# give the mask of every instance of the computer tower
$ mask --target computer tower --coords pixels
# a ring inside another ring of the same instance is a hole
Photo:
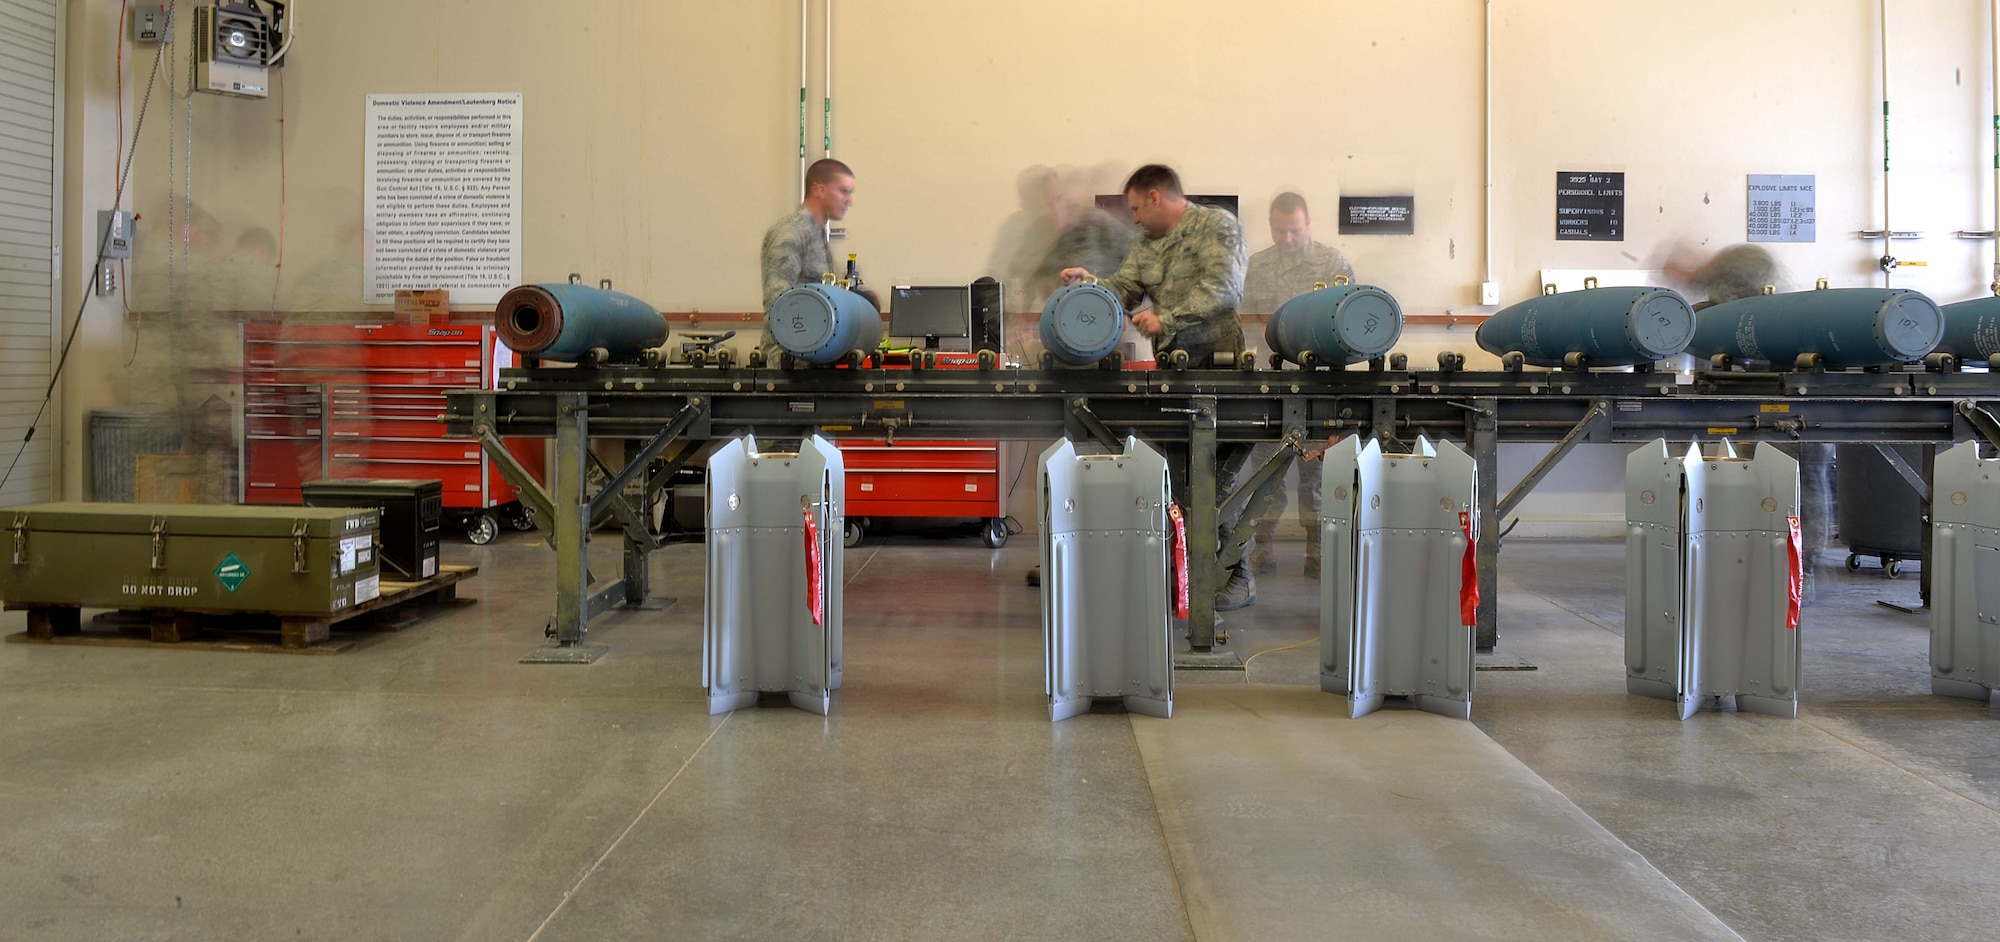
[[[974,350],[1003,351],[1005,343],[1005,321],[1003,308],[1004,286],[994,278],[989,276],[980,278],[970,284],[971,330]]]
[[[362,507],[378,509],[380,517],[379,540],[384,577],[412,581],[428,579],[438,574],[439,537],[442,523],[442,482],[438,480],[330,479],[302,483],[302,498],[309,507]]]

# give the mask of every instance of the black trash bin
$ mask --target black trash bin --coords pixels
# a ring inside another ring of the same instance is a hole
[[[1841,537],[1851,550],[1845,564],[1849,571],[1858,571],[1864,558],[1872,557],[1878,560],[1889,578],[1900,577],[1904,560],[1922,560],[1923,524],[1920,495],[1872,445],[1841,445],[1836,448],[1837,519]],[[1922,445],[1885,445],[1921,474],[1923,466]]]

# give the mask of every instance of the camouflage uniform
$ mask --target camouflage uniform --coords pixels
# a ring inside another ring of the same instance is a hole
[[[834,272],[825,226],[802,204],[790,214],[773,225],[764,235],[761,253],[762,298],[764,310],[768,311],[779,295],[797,285],[821,282],[824,274]],[[768,363],[775,364],[781,350],[767,324],[762,329],[759,343]]]
[[[1333,284],[1336,276],[1354,277],[1353,268],[1338,250],[1317,241],[1310,241],[1300,251],[1288,253],[1276,244],[1251,256],[1245,281],[1244,308],[1253,313],[1270,314],[1285,302],[1313,290],[1315,284]],[[1255,518],[1254,539],[1247,554],[1254,571],[1268,572],[1275,568],[1271,558],[1277,524],[1289,503],[1283,488],[1285,471],[1281,471],[1246,506],[1246,513],[1261,504],[1265,511]],[[1305,575],[1317,578],[1319,567],[1319,532],[1318,519],[1321,503],[1321,461],[1295,461],[1298,475],[1297,489],[1299,520],[1307,535]],[[1257,445],[1232,490],[1281,448],[1274,442]],[[1316,442],[1307,442],[1308,447],[1318,447]]]
[[[1235,217],[1224,210],[1190,203],[1180,221],[1162,237],[1145,236],[1134,244],[1117,273],[1100,281],[1130,311],[1150,297],[1163,332],[1153,343],[1157,352],[1185,350],[1193,367],[1211,366],[1215,353],[1243,351],[1242,326],[1238,311],[1247,259],[1241,228]]]
[[[1354,277],[1352,266],[1338,250],[1317,241],[1311,241],[1300,251],[1288,254],[1275,244],[1250,257],[1244,283],[1243,310],[1255,314],[1271,314],[1285,302],[1311,291],[1316,283],[1333,284],[1336,276]]]

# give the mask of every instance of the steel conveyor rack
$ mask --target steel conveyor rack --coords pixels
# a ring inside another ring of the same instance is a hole
[[[1189,528],[1192,586],[1188,641],[1193,655],[1208,654],[1218,639],[1212,599],[1221,565],[1215,520],[1243,504],[1260,479],[1282,466],[1268,462],[1235,494],[1219,495],[1213,468],[1218,443],[1291,440],[1309,448],[1350,433],[1376,436],[1399,451],[1419,435],[1464,443],[1478,464],[1479,533],[1501,535],[1501,522],[1576,444],[1729,438],[1736,441],[1902,442],[1932,445],[1978,439],[2000,448],[2000,374],[1950,372],[1646,372],[1398,370],[1400,357],[1349,370],[1045,370],[923,371],[860,369],[760,370],[673,366],[505,370],[494,390],[452,391],[443,420],[449,434],[476,437],[529,505],[558,555],[557,605],[547,635],[558,649],[580,649],[591,617],[615,605],[646,600],[646,556],[662,543],[641,504],[702,441],[754,429],[762,437],[797,437],[816,429],[834,438],[1037,440],[1066,435],[1111,446],[1132,432],[1164,449],[1189,449]],[[593,581],[583,555],[593,522],[615,517],[624,532],[624,579]],[[1497,539],[1478,546],[1478,647],[1489,650],[1497,642]],[[1497,492],[1497,448],[1500,441],[1557,444],[1510,494]],[[555,438],[557,461],[546,489],[509,457],[502,437]],[[589,439],[625,440],[626,467],[606,467],[585,446]]]

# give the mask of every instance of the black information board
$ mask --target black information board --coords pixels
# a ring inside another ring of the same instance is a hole
[[[1359,234],[1410,235],[1414,233],[1414,196],[1355,197],[1343,196],[1339,198],[1339,234]]]
[[[1559,171],[1556,180],[1556,237],[1558,241],[1623,241],[1623,221],[1625,206],[1624,172],[1585,172]]]

